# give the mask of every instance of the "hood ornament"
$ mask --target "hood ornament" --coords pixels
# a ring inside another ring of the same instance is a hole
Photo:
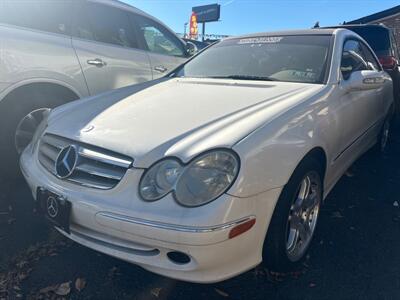
[[[92,125],[90,125],[86,127],[81,130],[81,132],[87,133],[88,132],[92,131],[95,127]]]
[[[74,171],[77,164],[78,158],[78,151],[76,147],[72,145],[71,145],[62,149],[57,158],[55,164],[55,169],[57,177],[61,179],[65,179],[71,176]]]

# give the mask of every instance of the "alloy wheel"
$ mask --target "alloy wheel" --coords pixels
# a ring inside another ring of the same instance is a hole
[[[41,108],[31,112],[24,117],[19,123],[16,129],[15,136],[15,148],[18,154],[21,154],[23,151],[29,144],[34,136],[36,130],[39,125],[43,120],[46,115],[50,112],[50,108]]]
[[[286,249],[287,255],[290,261],[295,262],[301,259],[307,250],[313,236],[316,226],[320,209],[321,199],[321,182],[318,172],[312,171],[305,175],[301,182],[296,195],[290,209],[287,225],[286,236]]]
[[[381,132],[380,148],[381,152],[384,152],[386,150],[388,143],[390,132],[390,121],[388,120],[386,120],[383,126],[382,133]]]

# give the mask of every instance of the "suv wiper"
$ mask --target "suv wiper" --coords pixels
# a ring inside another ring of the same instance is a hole
[[[246,80],[271,81],[277,81],[276,79],[269,77],[258,76],[246,75],[230,75],[226,76],[211,76],[207,78],[224,79],[229,79]]]

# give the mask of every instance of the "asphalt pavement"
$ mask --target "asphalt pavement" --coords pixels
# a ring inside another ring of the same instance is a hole
[[[367,152],[340,181],[329,196],[323,208],[319,224],[308,259],[301,270],[290,274],[272,274],[261,266],[242,275],[222,283],[207,285],[185,283],[165,278],[146,271],[138,267],[98,253],[65,239],[48,226],[42,219],[33,213],[32,197],[23,180],[9,183],[0,182],[0,299],[198,299],[385,299],[400,299],[400,126],[396,126],[388,152],[382,157]]]

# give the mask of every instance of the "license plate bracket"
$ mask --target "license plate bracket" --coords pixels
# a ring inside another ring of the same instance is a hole
[[[38,209],[44,216],[49,223],[54,226],[64,231],[69,234],[70,232],[70,221],[71,209],[72,205],[70,201],[67,200],[63,197],[57,194],[42,188],[37,189],[37,201]]]

